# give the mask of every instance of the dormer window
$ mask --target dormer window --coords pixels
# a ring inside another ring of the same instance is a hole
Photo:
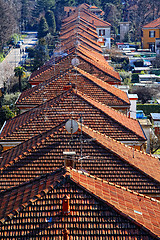
[[[149,37],[151,37],[151,38],[155,37],[155,31],[149,31]]]

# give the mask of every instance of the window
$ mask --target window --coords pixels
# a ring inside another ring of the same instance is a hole
[[[149,37],[153,37],[151,38],[155,37],[155,31],[149,31]]]
[[[99,29],[99,36],[105,36],[105,29],[101,29],[100,31]]]

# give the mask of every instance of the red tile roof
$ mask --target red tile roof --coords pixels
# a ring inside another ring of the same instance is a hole
[[[79,33],[74,32],[76,31],[74,30],[70,32],[62,36],[64,37],[62,39],[60,36],[61,42],[62,47],[64,45],[66,45],[64,44],[70,40],[71,41],[75,41],[77,38],[79,42],[79,38],[80,40],[81,38],[86,41],[92,46],[93,43],[95,45],[94,48],[97,47],[98,47],[98,51],[101,52],[99,43],[95,40],[91,39],[90,36],[87,31],[85,33],[83,30],[83,33],[79,31],[77,32]]]
[[[80,23],[84,23],[82,24],[86,27],[85,28],[91,31],[95,31],[93,32],[97,33],[96,28],[96,27],[81,16],[78,18]],[[75,26],[77,22],[77,17],[76,17],[72,19],[71,20],[66,22],[67,23],[62,23],[61,27],[61,31],[63,31],[67,29],[68,28],[73,25]]]
[[[77,35],[75,34],[74,34],[69,37],[69,38],[62,41],[61,42],[60,47],[56,49],[56,52],[63,52],[63,51],[68,53],[69,50],[74,48],[75,47],[82,46],[80,45],[87,47],[88,50],[92,50],[99,53],[102,53],[102,50],[99,44],[100,43],[98,43],[93,40],[91,40],[87,38],[83,35],[79,34],[77,39]]]
[[[89,51],[85,48],[81,46],[80,48],[80,45],[77,51],[77,56],[80,60],[80,64],[81,63],[78,67],[90,73],[98,75],[99,78],[103,79],[103,80],[112,84],[120,84],[121,80],[119,74],[115,72],[113,68],[107,62],[102,55],[97,52],[93,51]],[[71,68],[71,59],[75,57],[75,48],[72,53],[68,54],[57,61],[55,65],[53,60],[52,59],[50,64],[48,64],[44,69],[44,65],[43,67],[31,74],[29,82],[34,85],[49,79],[54,76],[56,76],[61,73]]]
[[[128,190],[101,180],[102,179],[95,179],[88,175],[84,173],[83,176],[81,172],[77,172],[73,170],[74,171],[70,171],[71,176],[71,180],[80,185],[84,187],[84,189],[100,199],[100,200],[104,200],[106,204],[108,204],[124,216],[138,224],[140,227],[144,227],[143,229],[147,230],[156,236],[160,237],[160,202],[156,200],[147,197]]]
[[[87,60],[89,61],[97,67],[108,74],[109,75],[113,77],[120,82],[121,80],[118,72],[114,71],[114,69],[109,65],[107,61],[104,61],[104,57],[98,58],[99,54],[98,56],[98,53],[96,58],[96,53],[92,51],[92,52],[89,51],[85,49],[85,50],[80,46],[78,50],[79,51],[81,55],[80,56],[84,55],[84,57],[86,57],[90,59],[91,60]]]
[[[133,155],[133,148],[127,146],[122,143],[117,142],[116,140],[112,139],[105,135],[97,132],[95,131],[93,131],[85,126],[83,129],[83,131],[91,136],[91,137],[96,139],[100,143],[108,149],[109,149],[112,151],[114,148],[114,152],[118,155],[122,157],[129,163],[134,166],[138,169],[145,173],[149,176],[154,177],[158,181],[160,181],[160,167],[159,160],[158,158],[154,158],[148,154],[135,150]],[[155,174],[155,169],[157,169],[157,171]],[[85,131],[84,129],[85,127]],[[153,163],[154,161],[154,165]]]
[[[71,21],[73,19],[78,17],[79,16],[83,18],[87,21],[94,25],[94,26],[99,27],[110,27],[111,25],[111,24],[99,18],[94,14],[91,13],[86,10],[82,9],[84,10],[80,11],[76,10],[75,13],[72,14],[72,15],[68,17],[63,20],[64,23]]]
[[[91,27],[87,27],[83,22],[80,18],[78,23],[76,23],[76,19],[74,24],[72,23],[69,25],[68,23],[67,28],[65,26],[64,30],[61,30],[60,35],[60,39],[65,37],[64,36],[64,35],[74,30],[79,32],[80,31],[86,32],[86,33],[90,34],[90,38],[98,39],[98,37],[96,29],[92,29]],[[63,28],[63,25],[62,26]]]
[[[64,11],[68,13],[68,12],[76,10],[76,7],[70,6],[64,6]]]
[[[160,17],[147,24],[142,27],[144,28],[160,28]]]
[[[79,69],[79,71],[81,71],[81,75],[75,76],[76,73],[74,69],[68,73],[64,74],[58,78],[49,80],[27,91],[22,92],[22,93],[16,103],[18,107],[29,106],[30,108],[42,103],[55,97],[60,94],[64,91],[63,89],[70,81],[75,84],[78,90],[95,98],[97,100],[107,105],[112,106],[116,108],[123,107],[128,108],[130,104],[130,103],[126,94],[120,90],[116,89],[115,87],[109,86],[109,84],[103,82],[98,79],[96,81],[96,77],[93,77],[90,75]],[[54,73],[54,68],[52,71],[52,74],[50,70],[49,76]],[[83,61],[82,64],[85,67],[87,67],[84,63]],[[93,97],[93,95],[93,90],[95,94]],[[84,85],[81,85],[83,81]],[[43,74],[39,77],[44,76]],[[60,65],[56,67],[61,67]],[[46,74],[47,76],[47,71]]]
[[[0,155],[2,158],[1,163],[0,186],[1,191],[20,184],[42,175],[53,171],[63,166],[64,164],[64,157],[63,152],[67,149],[71,149],[76,152],[75,161],[75,168],[79,169],[83,166],[84,170],[96,176],[129,188],[142,193],[155,194],[160,194],[160,168],[158,159],[152,157],[139,151],[135,151],[131,148],[127,147],[123,144],[95,131],[83,126],[82,129],[82,134],[78,131],[71,140],[71,135],[65,130],[64,126],[65,122],[62,122],[60,125],[44,133],[32,138],[13,148],[4,152]],[[82,163],[78,160],[81,155],[80,138],[84,140],[82,151],[83,156],[89,156],[89,158],[85,159]],[[133,150],[134,152],[134,158],[133,155]]]
[[[0,211],[1,225],[1,237],[8,236],[20,236],[27,237],[40,236],[44,238],[49,237],[58,237],[62,236],[62,232],[66,224],[69,231],[69,236],[81,238],[82,236],[89,240],[92,235],[97,239],[101,239],[110,237],[114,235],[117,239],[131,236],[135,239],[159,239],[160,235],[160,202],[156,200],[135,192],[92,176],[83,172],[69,169],[66,170],[62,169],[49,175],[44,176],[31,182],[24,184],[18,188],[14,188],[7,191],[1,196],[1,207]],[[64,216],[62,210],[62,200],[66,194],[69,197],[70,213]],[[26,228],[23,227],[25,221]]]
[[[86,96],[77,90],[73,93],[71,91],[65,92],[60,96],[45,103],[29,111],[19,115],[7,121],[1,133],[0,138],[1,142],[14,141],[22,141],[32,137],[39,133],[50,129],[69,117],[70,115],[68,111],[66,111],[67,107],[71,111],[75,111],[74,117],[77,119],[78,118],[77,111],[78,108],[79,112],[84,112],[84,121],[86,125],[107,135],[120,141],[139,141],[143,143],[145,139],[143,132],[138,121],[127,117],[121,113],[114,110],[104,105],[99,102],[94,100],[91,94],[95,91],[91,90]],[[61,112],[66,112],[67,113],[62,116]],[[110,96],[106,93],[105,93],[108,99]],[[74,103],[72,103],[72,98],[74,99]],[[113,98],[112,94],[110,99],[114,99]],[[91,96],[90,98],[87,95]]]
[[[105,82],[100,79],[99,79],[93,75],[90,74],[77,67],[78,68],[75,68],[79,73],[91,80],[98,85],[114,95],[115,95],[119,98],[120,98],[126,102],[126,103],[130,104],[129,98],[128,97],[126,93],[126,92],[123,91],[111,85],[106,82]]]

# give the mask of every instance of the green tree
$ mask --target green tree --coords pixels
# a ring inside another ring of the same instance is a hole
[[[41,38],[38,43],[38,44],[35,49],[35,54],[33,66],[33,71],[37,69],[37,68],[41,66],[47,61],[49,57],[48,52],[46,41],[44,38]]]
[[[9,119],[15,116],[15,114],[11,111],[9,107],[5,106],[2,106],[0,109],[0,129],[2,127],[4,122]]]
[[[56,26],[55,17],[53,11],[49,10],[48,10],[45,15],[46,20],[49,28],[49,32],[53,35],[56,31]]]
[[[25,69],[22,67],[17,67],[14,69],[15,75],[17,78],[18,76],[19,86],[19,91],[21,92],[22,91],[22,87],[21,80],[25,73]]]
[[[35,17],[39,17],[40,14],[45,14],[48,10],[52,10],[52,12],[55,8],[55,0],[37,0],[34,11],[34,15]]]
[[[38,29],[38,37],[39,39],[45,37],[49,31],[48,25],[46,20],[45,17],[41,17]]]

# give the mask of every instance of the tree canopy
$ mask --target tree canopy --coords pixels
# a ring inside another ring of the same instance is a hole
[[[45,17],[41,17],[38,29],[38,37],[39,39],[45,37],[49,31],[48,25],[46,20]]]
[[[40,17],[39,16],[41,13],[45,14],[48,10],[52,10],[52,12],[55,8],[55,0],[37,0],[36,4],[35,5],[34,13],[36,17]]]
[[[56,26],[55,17],[53,11],[49,10],[48,10],[45,15],[46,20],[49,28],[49,33],[50,31],[53,35],[56,31]]]
[[[21,93],[22,89],[21,78],[24,76],[25,70],[23,67],[19,66],[20,67],[16,67],[14,70],[16,78],[17,77],[18,77],[19,83],[19,90]]]

